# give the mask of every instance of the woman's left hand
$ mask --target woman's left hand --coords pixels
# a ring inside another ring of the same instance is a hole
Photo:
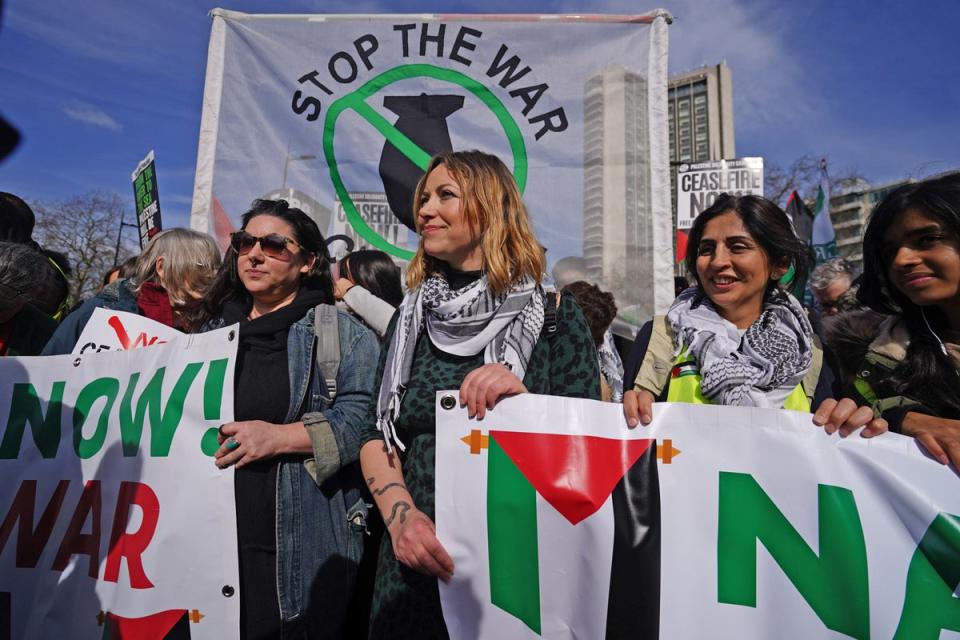
[[[259,420],[232,422],[220,426],[218,440],[221,446],[215,454],[215,464],[222,469],[234,464],[237,469],[255,461],[274,457],[282,452],[282,445],[285,434],[284,425],[277,425]]]
[[[519,378],[508,368],[502,364],[493,363],[484,365],[470,372],[464,379],[459,391],[460,407],[466,406],[470,417],[476,416],[478,420],[483,418],[487,409],[493,409],[497,401],[503,396],[524,393],[528,391]]]
[[[822,426],[827,433],[831,434],[839,430],[841,437],[845,437],[860,427],[865,427],[861,433],[861,437],[872,437],[888,431],[888,422],[882,418],[874,418],[873,408],[866,406],[857,406],[856,402],[849,398],[844,398],[838,401],[832,398],[826,398],[817,409],[813,417],[814,424]]]
[[[342,300],[347,292],[354,286],[353,282],[346,278],[337,278],[334,284],[334,295],[336,300]]]

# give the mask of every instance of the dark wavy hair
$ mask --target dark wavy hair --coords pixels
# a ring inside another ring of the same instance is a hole
[[[900,315],[909,331],[910,341],[906,357],[887,382],[899,393],[918,400],[939,414],[953,418],[960,418],[960,382],[956,374],[957,368],[951,358],[943,353],[938,337],[932,332],[946,327],[947,318],[935,307],[923,308],[913,303],[892,284],[889,278],[889,267],[893,256],[885,247],[884,237],[888,229],[901,215],[913,209],[939,222],[947,233],[953,235],[956,242],[960,242],[960,171],[936,178],[904,185],[890,192],[873,210],[863,240],[864,271],[858,294],[859,300],[872,309],[883,313]]]
[[[384,251],[366,249],[355,251],[350,253],[340,260],[339,265],[341,278],[345,276],[377,297],[387,302],[395,308],[399,306],[403,298],[400,269]]]
[[[300,246],[302,251],[317,256],[313,266],[308,273],[301,276],[301,288],[323,292],[326,303],[334,304],[333,287],[329,259],[325,240],[316,223],[300,209],[292,207],[284,200],[254,200],[250,210],[243,214],[241,229],[245,229],[251,220],[257,216],[266,215],[281,219],[292,227],[294,239]],[[222,311],[224,304],[232,300],[247,304],[253,301],[239,277],[237,269],[238,253],[230,246],[226,251],[223,262],[209,291],[205,304],[205,308],[209,317],[217,317]]]
[[[562,288],[562,292],[568,292],[573,295],[585,318],[590,329],[595,346],[600,347],[603,342],[605,333],[617,315],[617,308],[613,294],[602,290],[596,285],[581,280],[570,283]]]
[[[797,237],[787,215],[775,203],[762,197],[752,195],[738,196],[722,193],[712,205],[697,216],[689,233],[688,248],[685,263],[688,272],[700,284],[696,266],[699,245],[708,221],[730,211],[737,213],[750,235],[763,250],[771,263],[780,262],[794,270],[793,282],[805,281],[810,270],[813,259],[812,250]],[[781,291],[776,280],[771,279],[764,298]]]

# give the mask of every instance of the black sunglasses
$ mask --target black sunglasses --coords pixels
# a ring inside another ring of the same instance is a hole
[[[293,240],[279,234],[272,233],[262,237],[254,236],[242,230],[231,234],[231,246],[238,254],[243,255],[249,253],[255,245],[260,244],[261,249],[265,255],[276,258],[282,257],[286,255],[288,243],[302,248],[302,245]]]

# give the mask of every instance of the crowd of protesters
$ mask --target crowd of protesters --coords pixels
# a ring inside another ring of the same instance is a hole
[[[499,158],[475,151],[435,156],[415,190],[416,227],[422,239],[405,272],[384,252],[360,249],[332,264],[324,237],[312,218],[283,201],[255,200],[222,257],[210,235],[174,228],[156,235],[138,256],[104,274],[101,291],[66,315],[68,263],[32,241],[33,213],[19,197],[0,192],[0,356],[69,354],[95,307],[129,311],[189,333],[239,323],[233,422],[221,426],[216,465],[235,468],[242,637],[446,637],[436,580],[449,580],[457,568],[436,536],[434,521],[435,391],[459,387],[459,403],[480,420],[504,396],[528,392],[622,402],[627,425],[638,429],[654,420],[655,401],[781,408],[813,413],[811,428],[870,437],[890,430],[914,437],[934,459],[958,469],[960,459],[960,172],[903,186],[887,195],[872,214],[863,239],[864,273],[838,258],[813,268],[808,284],[816,303],[806,308],[788,290],[785,273],[802,281],[813,267],[811,250],[795,236],[787,215],[774,203],[761,197],[722,195],[692,225],[685,265],[693,285],[678,277],[674,304],[644,324],[623,364],[609,329],[618,312],[612,295],[589,281],[578,259],[566,258],[554,265],[555,292],[547,292],[546,259],[512,175]],[[338,371],[324,371],[316,354],[326,340],[340,347]]]

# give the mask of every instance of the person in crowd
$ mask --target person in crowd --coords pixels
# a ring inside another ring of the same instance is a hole
[[[335,298],[344,302],[351,311],[382,337],[396,309],[403,299],[399,268],[385,252],[374,250],[359,250],[348,254],[339,261],[339,276],[334,284]]]
[[[605,401],[621,402],[623,395],[623,365],[614,345],[609,328],[617,314],[617,308],[613,294],[602,290],[597,286],[584,281],[575,281],[565,286],[562,291],[572,295],[583,313],[598,351],[601,380],[601,399]]]
[[[855,267],[843,258],[833,258],[818,265],[813,269],[808,283],[821,314],[825,316],[831,316],[846,311],[851,311],[862,308],[856,297],[857,287],[855,283],[858,277]]]
[[[56,321],[32,304],[44,283],[43,273],[52,269],[44,256],[26,245],[12,242],[0,241],[0,356],[27,356],[38,355],[56,328]]]
[[[568,284],[577,281],[581,281],[592,282],[589,277],[585,259],[579,256],[567,256],[556,261],[551,271],[552,280],[555,288],[559,291]]]
[[[562,294],[558,309],[545,309],[545,295],[540,284],[546,260],[512,175],[497,157],[476,151],[446,153],[433,158],[415,191],[416,227],[422,239],[407,272],[408,291],[387,332],[376,383],[380,395],[371,407],[361,449],[362,470],[389,532],[381,545],[369,631],[372,638],[438,638],[447,636],[439,601],[437,579],[449,580],[456,568],[434,533],[435,392],[459,387],[459,403],[479,421],[504,396],[527,392],[599,399],[599,374],[592,336],[579,308],[569,294]]]
[[[31,239],[35,223],[35,215],[29,205],[16,195],[6,192],[0,192],[0,241],[11,242],[28,245],[37,250],[41,248]]]
[[[960,468],[960,172],[905,185],[889,193],[873,210],[863,240],[864,272],[858,293],[859,300],[876,314],[844,314],[831,330],[831,338],[836,347],[850,398],[869,404],[890,423],[890,429],[914,437],[938,461]]]
[[[66,317],[43,350],[43,356],[70,353],[96,307],[139,314],[182,331],[191,332],[199,328],[202,317],[202,299],[220,264],[220,253],[212,237],[207,234],[183,228],[176,228],[163,231],[154,237],[137,260],[134,277],[122,279],[108,286]]]
[[[865,425],[862,435],[870,436],[887,430],[883,419],[874,419],[872,410],[847,398],[839,403],[832,399],[834,378],[801,304],[778,283],[791,266],[798,278],[805,278],[810,266],[810,249],[794,235],[787,215],[772,202],[761,197],[721,194],[713,205],[698,215],[690,231],[686,265],[697,285],[682,292],[665,315],[645,324],[638,334],[633,354],[641,364],[632,389],[624,395],[624,414],[630,426],[652,421],[652,404],[656,400],[790,409],[807,412],[818,406],[813,422],[848,432]]]
[[[335,311],[336,325],[319,326],[333,335],[316,335],[318,305],[334,305],[332,278],[324,239],[313,219],[284,201],[257,200],[243,216],[241,229],[233,233],[224,261],[207,296],[208,329],[239,322],[238,350],[234,380],[234,422],[220,426],[220,447],[214,457],[219,468],[234,466],[240,577],[241,638],[340,638],[362,550],[367,508],[361,493],[363,486],[358,463],[360,429],[370,403],[379,344],[374,334],[344,311]],[[321,371],[316,353],[320,339],[339,341],[340,359],[338,371]]]
[[[104,275],[100,291],[107,286],[120,279],[129,278],[134,275],[137,256],[132,256],[119,265],[115,265],[108,270]]]

